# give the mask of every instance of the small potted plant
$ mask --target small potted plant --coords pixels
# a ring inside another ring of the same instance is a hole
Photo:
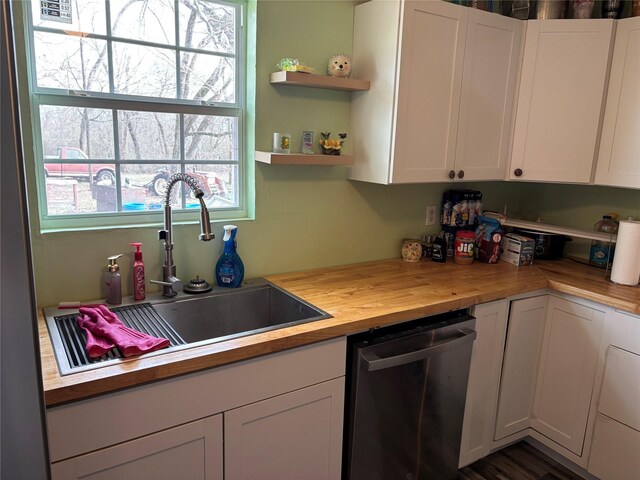
[[[341,155],[341,148],[347,136],[346,132],[338,134],[340,140],[330,139],[331,132],[321,132],[321,138],[320,143],[322,154],[329,155]]]

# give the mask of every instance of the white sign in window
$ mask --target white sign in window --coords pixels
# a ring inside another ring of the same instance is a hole
[[[41,20],[48,20],[65,23],[72,23],[72,11],[71,0],[52,0],[44,1],[44,0],[40,2],[41,6]]]

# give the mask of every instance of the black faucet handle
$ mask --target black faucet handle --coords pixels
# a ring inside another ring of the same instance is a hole
[[[168,231],[166,230],[158,230],[158,239],[160,240],[164,240],[166,241],[168,237]]]

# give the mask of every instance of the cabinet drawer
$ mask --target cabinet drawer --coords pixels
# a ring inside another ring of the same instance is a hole
[[[612,325],[612,330],[610,344],[640,355],[640,317],[615,311],[610,313],[611,317],[607,319]]]
[[[598,411],[603,414],[635,429],[640,431],[640,356],[609,345],[607,350],[605,370]]]
[[[596,419],[595,432],[587,471],[602,480],[628,480],[636,475],[640,470],[640,432],[623,425],[603,415],[599,414]]]

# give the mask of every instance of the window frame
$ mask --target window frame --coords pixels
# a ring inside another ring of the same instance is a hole
[[[235,86],[234,103],[215,103],[202,100],[159,98],[114,93],[94,92],[81,92],[38,86],[37,79],[34,32],[39,31],[59,33],[54,29],[34,26],[32,9],[40,6],[38,1],[27,1],[24,10],[24,26],[29,105],[33,138],[33,146],[40,226],[42,231],[53,231],[159,225],[163,220],[163,213],[155,211],[131,212],[126,211],[81,213],[60,215],[48,215],[46,190],[45,161],[41,131],[40,105],[99,108],[111,111],[113,128],[114,158],[91,158],[89,162],[67,161],[63,163],[116,164],[117,207],[122,208],[121,167],[133,164],[139,165],[146,164],[177,166],[179,171],[184,172],[186,166],[195,164],[212,165],[220,164],[237,166],[237,206],[225,208],[209,208],[214,220],[247,219],[249,211],[248,158],[246,150],[246,104],[248,41],[246,20],[247,0],[212,0],[213,3],[230,6],[236,9],[235,22],[235,54],[213,53],[218,56],[226,56],[235,59]],[[232,117],[237,119],[237,162],[188,160],[184,158],[184,128],[179,128],[180,152],[179,160],[121,160],[119,151],[118,112],[122,110],[128,110],[176,114],[180,116],[194,114]],[[178,45],[178,16],[179,0],[175,0],[176,45],[168,45],[114,36],[111,31],[109,11],[106,15],[107,28],[106,34],[87,34],[89,38],[104,39],[107,43],[109,66],[112,62],[112,42],[167,48],[173,51],[178,59],[183,51],[209,54],[213,52]],[[198,214],[191,209],[173,209],[174,223],[193,223],[198,221]],[[109,90],[113,90],[113,68],[109,67]],[[176,65],[176,81],[179,86],[180,68],[179,61]],[[104,0],[105,8],[109,7],[109,0]]]

